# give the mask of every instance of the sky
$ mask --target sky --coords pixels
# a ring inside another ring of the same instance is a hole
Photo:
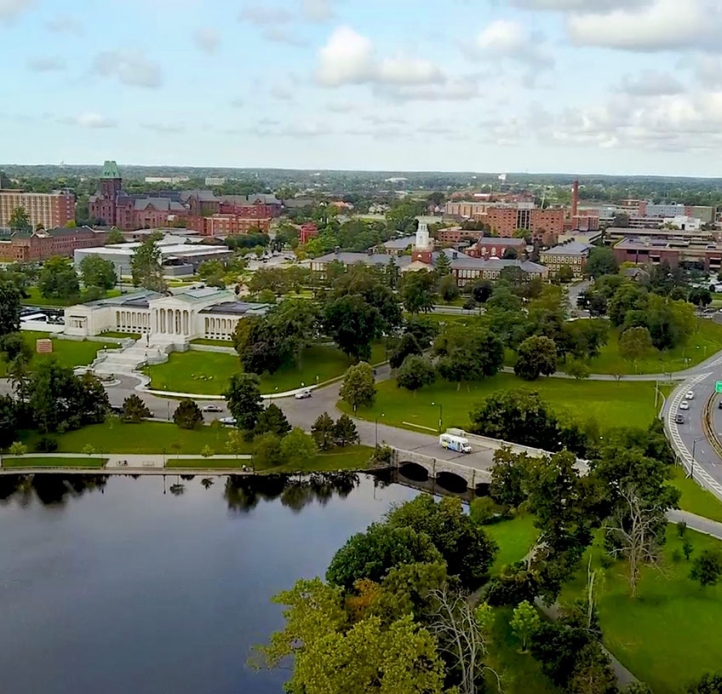
[[[29,164],[52,163],[91,164],[114,158],[121,164],[408,171],[544,172],[719,176],[722,143],[722,2],[715,0],[146,0],[0,0],[0,39],[5,57],[0,65],[0,163]]]

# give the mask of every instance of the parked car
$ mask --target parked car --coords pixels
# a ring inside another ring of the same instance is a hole
[[[237,422],[235,418],[233,417],[224,417],[219,420],[223,425],[230,426],[235,426]]]
[[[720,400],[720,402],[718,404],[718,409],[722,409],[722,400]]]
[[[680,403],[679,408],[681,410],[689,410],[689,402],[686,400],[684,400]]]
[[[223,411],[223,408],[218,405],[210,404],[203,407],[202,411],[206,413],[219,413]]]
[[[312,397],[312,393],[310,389],[305,389],[296,393],[294,397],[300,400],[310,398]]]
[[[675,417],[675,423],[678,424],[684,424],[685,421],[683,416],[681,414],[677,414]]]
[[[685,400],[693,400],[695,396],[695,395],[693,391],[688,391],[685,396]]]

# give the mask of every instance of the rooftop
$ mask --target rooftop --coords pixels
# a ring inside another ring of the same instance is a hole
[[[249,314],[254,315],[264,315],[269,309],[271,305],[265,304],[248,303],[239,301],[229,301],[220,303],[200,311],[203,314],[210,314],[243,315]]]
[[[542,252],[542,255],[588,255],[593,246],[586,243],[575,241],[569,241]]]
[[[112,160],[105,160],[101,174],[101,179],[121,179],[122,177],[119,170],[116,162]]]

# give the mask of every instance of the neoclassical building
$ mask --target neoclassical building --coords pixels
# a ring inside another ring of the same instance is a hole
[[[239,320],[247,316],[264,314],[270,306],[263,304],[254,304],[238,301],[233,292],[212,288],[189,289],[171,296],[149,291],[140,291],[119,297],[100,300],[70,307],[65,310],[65,334],[81,337],[97,336],[107,332],[134,333],[148,336],[148,342],[154,344],[184,344],[198,338],[217,339],[230,339]]]

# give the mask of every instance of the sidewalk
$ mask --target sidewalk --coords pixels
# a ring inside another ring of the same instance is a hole
[[[722,540],[722,523],[708,519],[686,511],[678,510],[672,510],[667,513],[667,520],[674,523],[681,522],[685,522],[689,529],[708,535],[717,539]]]

